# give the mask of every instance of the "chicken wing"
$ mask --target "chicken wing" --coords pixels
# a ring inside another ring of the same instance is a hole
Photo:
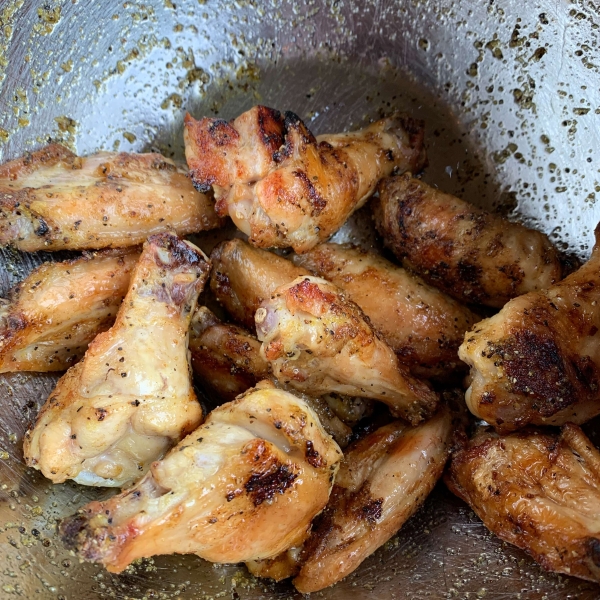
[[[253,247],[239,239],[233,239],[221,243],[212,250],[211,259],[213,266],[210,283],[211,289],[217,299],[234,319],[251,331],[255,331],[254,316],[262,301],[268,299],[276,288],[304,275],[310,275],[307,270],[293,265],[290,261],[273,253]]]
[[[451,491],[468,503],[488,528],[502,539],[523,549],[546,569],[600,582],[600,454],[577,425],[566,424],[559,435],[530,429],[503,437],[483,427],[467,445],[453,456],[446,479]]]
[[[373,552],[391,538],[422,504],[440,477],[449,454],[452,429],[450,411],[444,408],[429,421],[415,428],[408,427],[397,421],[380,428],[349,449],[344,456],[328,505],[317,523],[300,556],[301,567],[293,585],[302,593],[314,592],[334,584],[352,572]]]
[[[173,444],[198,426],[202,418],[202,411],[193,391],[187,353],[187,336],[192,313],[210,267],[204,255],[193,245],[167,233],[149,237],[132,277],[130,287],[111,329],[97,336],[82,359],[63,376],[41,410],[34,428],[25,434],[24,453],[27,464],[39,470],[56,484],[71,478],[83,485],[124,486],[134,481]]]
[[[217,227],[221,223],[209,198],[195,191],[184,170],[159,154],[102,153],[82,159],[60,145],[52,144],[45,148],[0,166],[0,245],[11,244],[23,251],[78,249],[117,248],[141,244],[152,234],[172,229],[181,235]]]
[[[150,472],[132,488],[104,502],[92,502],[60,525],[60,532],[67,547],[77,551],[82,559],[103,563],[110,572],[120,572],[136,558],[173,553],[194,553],[210,561],[232,563],[275,556],[305,538],[312,520],[326,505],[342,454],[334,441],[325,433],[313,411],[300,399],[284,391],[265,386],[251,391],[233,402],[215,409],[203,425],[181,442],[163,460],[153,463]]]
[[[258,337],[263,343],[260,351],[270,363],[275,377],[281,382],[310,395],[317,396],[332,392],[375,399],[386,403],[395,416],[401,416],[415,425],[432,414],[438,402],[438,397],[427,384],[414,378],[399,363],[392,349],[379,338],[358,306],[346,298],[340,289],[322,279],[308,276],[298,278],[274,291],[270,299],[263,302],[255,317]]]
[[[56,371],[65,370],[80,359],[97,334],[108,329],[113,324],[118,309],[128,289],[131,274],[139,257],[138,249],[125,250],[111,250],[89,254],[73,260],[46,263],[37,268],[23,281],[10,291],[8,300],[0,300],[0,373],[15,371]]]
[[[204,118],[198,121],[186,114],[184,133],[187,160],[193,182],[200,191],[207,191],[212,186],[215,192],[217,214],[222,216],[229,215],[240,230],[248,235],[252,244],[261,247],[293,247],[296,252],[303,252],[328,238],[371,196],[379,179],[396,171],[417,171],[424,166],[423,124],[410,118],[400,117],[384,119],[356,132],[314,137],[299,117],[291,112],[282,113],[263,106],[256,106],[229,123],[221,119]]]
[[[460,358],[471,367],[470,386],[465,397],[472,413],[504,432],[511,431],[530,423],[560,425],[570,421],[580,425],[600,413],[600,287],[600,225],[596,229],[596,244],[589,261],[561,282],[545,290],[530,293],[510,301],[498,314],[481,322],[465,335],[465,340],[459,350]]]
[[[260,342],[246,331],[237,326],[223,323],[206,307],[200,307],[193,316],[189,343],[192,367],[201,385],[213,401],[219,404],[229,401],[256,385],[259,380],[272,377],[269,364],[260,353]],[[302,397],[318,416],[326,432],[333,437],[341,448],[345,448],[350,440],[352,429],[337,415],[340,411],[352,421],[363,407],[361,416],[366,413],[366,405],[362,399],[328,398],[314,398]]]
[[[248,332],[237,326],[223,323],[206,307],[200,307],[193,316],[189,344],[192,368],[203,386],[210,396],[221,403],[230,401],[240,394],[253,387],[261,380],[271,376],[268,362],[260,354],[260,342]]]
[[[404,264],[417,272],[428,282],[463,302],[476,303],[499,308],[511,299],[525,293],[546,288],[560,280],[562,269],[558,254],[546,235],[494,215],[429,186],[408,174],[382,180],[379,189],[380,200],[375,207],[376,225],[386,244]]]
[[[321,244],[304,254],[293,256],[293,263],[305,268],[313,274],[324,278],[341,288],[366,314],[374,327],[396,353],[400,361],[408,367],[415,376],[427,378],[448,378],[465,368],[456,354],[466,331],[480,319],[470,310],[405,270],[394,265],[379,255],[347,245],[327,243]]]

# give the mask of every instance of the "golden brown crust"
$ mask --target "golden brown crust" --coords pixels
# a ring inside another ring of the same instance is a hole
[[[281,382],[307,394],[318,396],[334,392],[346,395],[370,398],[386,403],[394,414],[417,424],[433,413],[439,400],[438,395],[426,383],[411,376],[407,369],[399,363],[393,351],[377,334],[360,308],[346,297],[340,289],[322,279],[306,276],[297,279],[276,289],[268,300],[264,301],[255,316],[258,337],[263,343],[260,351],[270,363],[275,377]]]
[[[598,509],[600,505],[600,454],[577,426],[568,423],[559,435],[529,429],[503,437],[490,431],[482,430],[462,449],[453,456],[446,480],[451,490],[469,504],[488,528],[501,538],[525,550],[546,569],[600,582],[600,521]]]
[[[600,280],[599,275],[600,247],[597,243],[590,260],[579,269],[559,283],[545,290],[530,293],[510,301],[498,314],[477,324],[472,331],[467,333],[459,352],[461,359],[471,367],[471,383],[466,398],[471,412],[504,432],[511,431],[529,424],[548,424],[561,425],[569,421],[580,424],[600,413]]]
[[[309,274],[307,270],[295,266],[289,261],[270,252],[253,247],[239,239],[232,239],[221,243],[212,250],[211,259],[213,266],[210,283],[211,289],[218,301],[222,304],[233,319],[251,331],[255,331],[254,315],[263,300],[267,299],[276,288],[300,276]]]
[[[158,154],[103,153],[81,158],[58,145],[54,144],[0,166],[0,245],[11,244],[23,251],[78,249],[118,248],[141,244],[152,234],[170,230],[183,235],[220,226],[222,221],[217,217],[211,199],[195,191],[185,172],[169,160]]]
[[[383,180],[379,186],[380,199],[375,208],[376,224],[388,247],[409,266],[419,273],[425,280],[460,300],[500,308],[510,299],[533,290],[543,289],[559,281],[562,269],[558,253],[544,234],[489,213],[429,186],[407,174]]]
[[[440,291],[428,285],[419,278],[372,252],[367,252],[352,246],[326,243],[320,244],[305,254],[293,256],[294,264],[304,267],[312,273],[330,281],[345,291],[351,300],[357,303],[369,318],[374,327],[396,353],[401,363],[409,367],[414,376],[428,378],[433,377],[445,379],[458,375],[464,370],[464,365],[458,358],[457,351],[467,330],[480,319],[477,315]]]
[[[80,258],[56,263],[44,263],[9,292],[9,299],[0,306],[0,372],[21,371],[58,371],[67,369],[83,356],[89,344],[98,334],[108,329],[113,323],[120,304],[128,289],[131,273],[139,257],[139,249],[134,248],[126,250],[109,250],[87,254]]]
[[[379,121],[360,131],[347,134],[324,135],[316,139],[298,116],[291,112],[281,113],[263,106],[256,106],[229,123],[218,119],[204,118],[198,122],[188,115],[185,122],[186,157],[194,183],[200,191],[214,187],[217,212],[222,216],[229,214],[239,228],[247,234],[252,244],[262,247],[293,247],[296,252],[306,251],[335,232],[352,212],[361,206],[374,191],[377,181],[395,170],[419,170],[425,163],[422,123],[405,117],[396,117]]]

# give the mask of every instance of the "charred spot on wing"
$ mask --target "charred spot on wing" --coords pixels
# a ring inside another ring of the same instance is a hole
[[[228,146],[232,141],[237,141],[239,138],[239,134],[225,119],[210,119],[209,124],[207,128],[207,132],[211,140],[218,147]]]
[[[49,233],[50,229],[48,225],[45,220],[41,217],[38,217],[38,225],[36,229],[34,231],[35,235],[40,236],[40,237],[45,235]]]
[[[317,469],[326,466],[326,463],[315,448],[313,443],[310,439],[306,443],[305,457],[310,465]]]
[[[180,239],[176,235],[166,232],[151,235],[148,239],[148,244],[167,250],[170,257],[169,267],[174,268],[188,265],[192,266],[201,265],[201,272],[208,273],[210,265],[199,252],[191,246]],[[160,267],[165,265],[159,256],[155,254],[155,258]]]
[[[251,498],[254,505],[258,506],[264,502],[270,500],[277,494],[283,495],[286,490],[292,486],[298,475],[294,473],[289,465],[280,463],[276,463],[264,473],[253,473],[243,487]]]
[[[382,510],[383,498],[377,498],[379,499],[374,499],[369,502],[361,507],[360,514],[361,518],[366,519],[369,523],[374,524],[381,518],[382,514]]]
[[[305,172],[301,170],[296,170],[291,173],[301,181],[306,191],[306,194],[312,208],[311,212],[311,216],[315,217],[320,215],[327,205],[327,201],[318,191]]]
[[[596,538],[589,538],[588,543],[589,553],[592,560],[595,566],[600,567],[600,539]]]
[[[316,144],[316,138],[306,126],[300,117],[291,111],[286,111],[284,121],[284,137],[285,141],[281,148],[273,153],[272,157],[275,163],[280,163],[293,154],[296,142],[302,145]]]
[[[258,127],[263,143],[267,148],[271,155],[278,151],[284,142],[284,137],[285,123],[279,110],[260,105],[257,108],[257,115]]]

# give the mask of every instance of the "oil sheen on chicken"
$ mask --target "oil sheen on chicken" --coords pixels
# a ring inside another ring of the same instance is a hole
[[[400,416],[415,424],[430,416],[438,403],[438,396],[425,382],[415,379],[400,365],[394,352],[375,332],[358,306],[346,298],[340,289],[323,279],[307,276],[275,289],[270,299],[262,303],[255,316],[258,337],[263,343],[260,351],[270,363],[274,374],[280,382],[311,395],[318,396],[332,392],[375,399],[386,403],[395,416]]]
[[[416,427],[410,427],[398,421],[385,425],[349,448],[344,457],[327,507],[318,520],[300,555],[300,569],[294,581],[296,588],[303,593],[314,592],[334,584],[352,572],[370,555],[393,536],[423,503],[440,478],[449,454],[452,429],[451,411],[444,407],[432,419]]]
[[[500,308],[512,298],[531,291],[543,289],[561,280],[562,267],[558,254],[546,235],[485,211],[427,185],[421,181],[405,174],[383,180],[379,186],[380,201],[375,204],[376,224],[387,246],[408,266],[433,285],[462,301]]]
[[[117,248],[141,244],[152,234],[168,230],[182,235],[218,227],[221,223],[214,210],[212,200],[194,189],[184,170],[159,154],[100,153],[89,157],[78,157],[57,143],[0,166],[0,246],[10,244],[21,250],[30,252],[42,250]]]
[[[60,524],[60,532],[66,545],[86,560],[102,563],[110,572],[119,572],[137,558],[169,553],[194,553],[210,561],[232,563],[274,556],[306,539],[312,520],[326,505],[342,454],[336,444],[323,430],[317,417],[303,401],[289,393],[264,385],[213,411],[204,424],[182,441],[163,460],[153,463],[150,472],[132,488],[106,501],[91,503]]]
[[[262,247],[293,247],[296,252],[303,252],[328,238],[371,196],[379,179],[397,170],[417,172],[424,165],[423,124],[410,118],[396,117],[381,120],[359,131],[343,134],[323,135],[315,138],[298,116],[291,112],[282,113],[264,106],[256,106],[231,122],[206,117],[198,121],[186,114],[184,134],[187,160],[194,185],[202,192],[214,188],[218,215],[229,215],[240,230],[247,234],[252,244]]]
[[[97,336],[81,361],[67,371],[45,403],[32,430],[27,431],[24,442],[25,461],[57,484],[71,478],[84,485],[107,486],[125,486],[139,478],[148,468],[151,462],[164,455],[168,448],[201,424],[202,411],[193,390],[188,360],[187,339],[190,320],[198,297],[208,276],[209,264],[202,252],[189,243],[167,233],[153,235],[145,245],[132,277],[131,285],[111,329]]]
[[[51,262],[41,265],[9,292],[8,300],[0,301],[0,373],[14,371],[59,371],[67,369],[83,356],[90,342],[100,333],[108,329],[113,323],[122,300],[128,290],[131,274],[139,257],[138,249],[102,251],[64,262]]]
[[[489,529],[502,539],[523,549],[546,569],[594,581],[600,582],[600,454],[577,425],[566,424],[559,435],[552,432],[530,429],[503,436],[482,427],[466,446],[454,455],[446,479],[451,490],[468,503]]]
[[[467,334],[459,352],[461,359],[471,367],[470,386],[465,397],[472,413],[504,432],[511,431],[529,424],[561,425],[571,421],[580,425],[600,413],[600,225],[596,230],[596,244],[589,261],[562,281],[548,289],[527,294],[510,301],[498,314],[479,323]]]
[[[294,264],[306,268],[313,274],[324,278],[341,288],[366,314],[374,327],[396,353],[401,363],[409,367],[412,373],[418,377],[445,379],[457,375],[464,369],[464,365],[458,358],[457,351],[464,338],[464,333],[480,319],[472,311],[404,269],[396,266],[379,255],[347,245],[323,243],[304,254],[292,257]]]

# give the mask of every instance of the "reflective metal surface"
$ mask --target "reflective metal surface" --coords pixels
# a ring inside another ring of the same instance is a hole
[[[145,2],[67,0],[57,1],[1,0],[0,5],[0,158],[6,161],[55,138],[84,154],[102,149],[143,150],[154,148],[181,158],[183,113],[232,117],[258,102],[299,113],[316,133],[353,127],[396,107],[426,119],[430,163],[425,180],[477,204],[502,210],[551,234],[560,246],[585,258],[591,249],[593,227],[600,219],[599,127],[600,99],[598,10],[590,1],[447,0],[287,1],[150,0]],[[91,598],[294,598],[293,587],[254,580],[241,566],[213,566],[195,557],[159,557],[135,566],[118,577],[98,567],[81,564],[64,550],[55,535],[56,521],[92,498],[108,494],[68,484],[53,486],[21,464],[21,436],[56,382],[55,375],[0,375],[0,599],[20,596],[76,600]],[[317,598],[599,598],[599,586],[545,573],[525,555],[489,534],[470,510],[440,485],[421,511],[394,538],[347,579]],[[49,255],[23,256],[6,249],[1,254],[0,289],[1,294]],[[338,236],[371,241],[368,210]]]

